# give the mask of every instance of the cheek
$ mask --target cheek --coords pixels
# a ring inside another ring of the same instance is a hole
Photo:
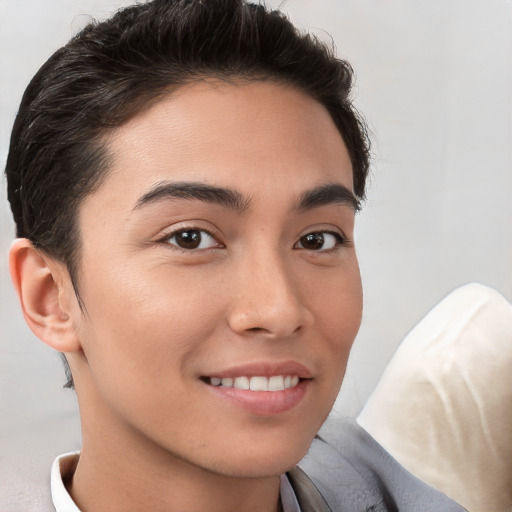
[[[348,345],[349,349],[359,329],[362,317],[362,288],[358,265],[353,265],[350,270],[328,280],[325,286],[315,294],[314,301],[317,317],[324,336],[342,349]]]
[[[315,346],[313,357],[317,357],[319,375],[317,380],[318,388],[318,416],[323,422],[331,410],[338,395],[344,377],[351,348],[360,326],[362,314],[362,291],[358,268],[354,265],[354,270],[340,272],[323,281],[324,286],[315,288],[316,292],[311,294],[315,315],[315,324],[318,342]]]
[[[157,285],[151,286],[148,281],[143,289],[132,284],[117,288],[109,295],[108,306],[100,301],[89,309],[89,314],[83,326],[84,334],[84,350],[87,366],[86,373],[99,403],[117,417],[139,426],[144,432],[160,429],[163,433],[180,426],[172,411],[180,410],[185,417],[195,418],[192,422],[201,423],[192,404],[184,399],[191,391],[187,386],[191,381],[196,362],[204,357],[205,341],[212,337],[215,326],[219,323],[218,310],[204,294],[186,293],[176,285],[163,280]],[[173,294],[173,289],[181,290]]]
[[[171,367],[177,375],[183,374],[201,349],[200,340],[208,339],[218,322],[219,309],[215,302],[204,290],[189,286],[175,278],[171,281],[161,276],[159,280],[149,278],[125,279],[118,273],[116,281],[90,284],[84,297],[88,313],[83,322],[82,337],[84,352],[92,372],[98,373],[97,379],[118,379],[124,375],[136,375],[144,381],[159,381],[162,386],[162,373],[169,375]],[[113,367],[116,375],[111,374]]]
[[[325,385],[330,389],[329,393],[331,401],[336,398],[344,376],[350,351],[360,326],[362,317],[362,287],[358,267],[354,265],[354,270],[330,281],[323,293],[318,293],[315,299],[317,324],[326,345],[326,352],[327,356],[322,362],[326,379]]]

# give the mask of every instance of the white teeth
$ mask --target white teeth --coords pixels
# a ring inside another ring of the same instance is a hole
[[[252,377],[250,380],[250,389],[253,391],[267,391],[268,389],[268,380],[266,377],[262,377],[256,376],[257,377]]]
[[[236,389],[249,390],[250,388],[250,382],[248,377],[236,377],[234,380],[233,387],[238,388]]]
[[[228,378],[210,377],[210,384],[214,386],[218,386],[241,389],[241,390],[262,391],[281,391],[297,386],[300,380],[298,376],[273,376],[269,378],[263,376],[245,377]]]
[[[280,391],[285,389],[284,378],[283,376],[272,376],[268,381],[268,391]]]

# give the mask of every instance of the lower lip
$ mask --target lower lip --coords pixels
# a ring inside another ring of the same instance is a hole
[[[305,397],[310,380],[304,379],[299,382],[295,387],[279,391],[255,391],[245,390],[229,387],[207,385],[210,390],[218,396],[254,414],[266,416],[281,414],[290,410],[297,406]]]

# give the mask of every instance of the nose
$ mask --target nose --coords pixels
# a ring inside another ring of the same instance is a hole
[[[243,336],[262,336],[268,339],[281,339],[296,335],[311,324],[313,317],[312,313],[304,302],[305,292],[302,279],[277,255],[270,255],[266,250],[264,254],[256,255],[249,260],[245,260],[233,277],[234,290],[232,306],[229,313],[229,324],[232,330]]]

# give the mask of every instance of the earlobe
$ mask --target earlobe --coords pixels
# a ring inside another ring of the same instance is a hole
[[[26,322],[36,336],[51,347],[61,352],[72,352],[78,350],[80,346],[72,318],[72,308],[69,300],[63,300],[72,288],[69,276],[63,264],[56,262],[36,249],[28,239],[21,238],[14,241],[11,246],[9,256],[9,262],[11,277],[19,299]]]

